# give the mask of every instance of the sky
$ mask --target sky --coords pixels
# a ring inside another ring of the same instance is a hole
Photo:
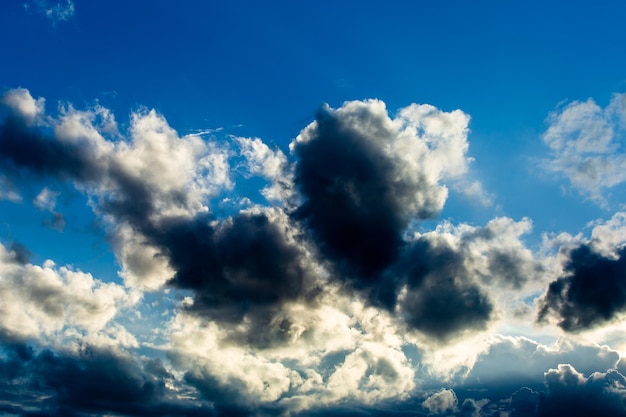
[[[407,2],[342,1],[292,2],[213,1],[11,0],[0,3],[1,62],[0,69],[0,416],[282,416],[450,416],[626,416],[626,206],[626,4],[618,1],[520,2],[477,1]]]

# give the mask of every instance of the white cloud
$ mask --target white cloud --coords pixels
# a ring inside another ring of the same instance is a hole
[[[332,293],[326,301],[314,307],[292,302],[283,307],[283,314],[277,320],[288,320],[290,336],[286,343],[261,350],[251,348],[237,335],[249,324],[245,322],[238,326],[222,325],[180,312],[170,324],[171,342],[169,355],[177,372],[189,372],[200,381],[197,385],[217,383],[222,390],[235,391],[243,403],[252,404],[277,401],[293,413],[325,405],[354,402],[372,404],[386,399],[406,397],[415,387],[415,366],[402,352],[403,338],[391,317],[373,308],[364,307],[362,303],[352,301],[338,293]]]
[[[270,202],[279,202],[289,200],[293,195],[293,178],[292,168],[289,164],[286,155],[279,149],[272,149],[258,138],[244,138],[238,137],[234,139],[239,145],[241,155],[246,159],[246,169],[248,175],[258,175],[270,181],[270,184],[266,186],[261,190],[261,194]]]
[[[123,309],[134,305],[138,300],[137,294],[125,290],[122,286],[112,283],[106,283],[93,278],[90,274],[64,267],[56,267],[52,261],[46,261],[43,266],[19,263],[15,254],[0,244],[0,297],[3,301],[0,305],[0,332],[10,339],[39,339],[45,337],[51,337],[65,330],[74,328],[80,333],[95,333],[104,329],[111,320]]]
[[[252,175],[260,175],[269,179],[275,179],[283,174],[287,164],[286,156],[278,149],[273,150],[258,138],[247,138],[239,137],[234,139],[239,145],[241,149],[241,155],[245,157],[247,162],[247,170]]]
[[[2,102],[15,113],[20,116],[29,123],[33,124],[41,121],[43,117],[45,109],[45,99],[41,97],[37,99],[34,99],[28,90],[24,88],[11,89],[3,95]]]
[[[549,126],[543,136],[544,141],[552,151],[552,159],[547,161],[546,169],[564,174],[569,180],[572,186],[588,197],[601,204],[606,204],[604,193],[607,189],[614,187],[626,181],[626,150],[623,145],[626,129],[626,94],[615,94],[607,107],[603,109],[591,98],[584,102],[575,101],[549,115],[548,120]]]
[[[615,368],[620,358],[619,353],[606,346],[600,346],[594,343],[568,338],[561,338],[552,344],[542,344],[525,337],[512,337],[497,335],[491,338],[484,352],[480,354],[467,377],[466,383],[487,385],[509,380],[526,381],[539,381],[543,373],[561,363],[569,363],[586,374],[590,374],[596,371],[604,371]]]
[[[443,389],[435,393],[422,402],[422,406],[428,409],[430,413],[438,414],[442,414],[448,412],[454,411],[458,404],[458,400],[453,390],[449,389]]]
[[[56,200],[60,193],[52,191],[45,186],[40,193],[36,197],[33,202],[35,206],[41,210],[50,211],[50,212],[54,211],[56,204]]]

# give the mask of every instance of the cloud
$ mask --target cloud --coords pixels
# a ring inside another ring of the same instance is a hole
[[[569,180],[572,186],[588,197],[602,204],[606,204],[603,192],[626,181],[626,152],[621,144],[623,140],[626,127],[626,94],[614,94],[610,103],[604,109],[597,105],[591,98],[584,102],[575,101],[562,108],[551,113],[547,120],[549,126],[542,138],[552,151],[552,157],[547,166],[549,170],[564,174]]]
[[[53,24],[63,21],[67,21],[74,17],[75,12],[75,8],[73,0],[63,0],[56,2],[45,0],[32,0],[28,3],[25,3],[25,8],[27,9],[31,7],[38,13],[42,14],[52,21]]]
[[[63,214],[55,211],[56,202],[60,193],[52,191],[45,186],[40,193],[36,197],[33,201],[34,205],[41,210],[49,212],[51,217],[45,220],[44,221],[44,225],[56,230],[62,230],[65,226],[66,223]]]
[[[461,174],[466,171],[467,127],[470,118],[459,110],[447,114],[429,105],[414,105],[399,111],[395,119],[390,119],[383,102],[374,100],[348,102],[338,109],[325,106],[319,110],[315,121],[303,130],[289,147],[298,159],[295,170],[295,185],[302,195],[303,201],[296,214],[310,231],[323,253],[349,275],[372,279],[396,259],[402,244],[402,233],[414,217],[425,219],[434,217],[442,208],[447,196],[447,188],[439,183],[441,179]]]
[[[453,390],[449,389],[442,389],[432,395],[422,402],[422,406],[426,408],[430,413],[435,414],[442,414],[454,411],[457,408],[458,402],[456,395]]]
[[[393,316],[399,326],[439,343],[483,330],[499,315],[495,301],[500,294],[523,288],[541,272],[541,267],[519,238],[530,230],[530,220],[495,219],[483,227],[445,225],[433,232],[409,236],[410,222],[432,217],[442,209],[448,192],[443,181],[459,179],[467,170],[467,115],[459,111],[447,113],[427,105],[413,105],[400,111],[391,120],[382,101],[349,102],[337,110],[322,108],[315,122],[304,129],[292,145],[293,163],[278,149],[272,150],[259,139],[237,138],[235,148],[188,135],[181,138],[157,112],[143,109],[132,114],[127,137],[120,133],[111,111],[99,106],[80,111],[69,105],[62,106],[58,117],[46,119],[53,132],[29,126],[22,116],[6,120],[4,129],[17,134],[0,136],[5,170],[26,175],[37,174],[70,181],[89,197],[95,213],[105,221],[126,286],[154,291],[165,286],[192,291],[183,311],[239,330],[227,332],[231,341],[264,350],[292,345],[319,326],[294,314],[294,305],[314,309],[334,294],[359,297],[376,309],[381,307]],[[230,164],[240,158],[245,177],[259,175],[279,187],[283,204],[276,207],[253,207],[218,218],[211,210],[211,198],[235,187]],[[339,159],[341,163],[319,164],[320,156]],[[38,204],[51,206],[50,193],[43,193]],[[336,184],[329,188],[324,186],[329,179]],[[45,150],[56,158],[50,163]]]
[[[24,88],[16,88],[5,93],[2,99],[3,104],[8,108],[16,115],[20,117],[25,121],[30,124],[41,121],[45,110],[45,99],[43,98],[34,99],[28,90]]]
[[[616,370],[610,370],[606,372],[596,372],[586,377],[569,364],[561,364],[555,369],[551,369],[545,373],[545,382],[547,390],[546,396],[539,399],[538,416],[552,416],[557,415],[580,416],[596,415],[611,416],[623,416],[626,412],[626,378]]]
[[[426,240],[415,242],[407,252],[404,270],[406,274],[407,284],[399,298],[400,313],[409,326],[439,340],[444,340],[450,337],[457,337],[468,330],[483,330],[487,322],[491,319],[494,307],[488,297],[467,273],[463,266],[463,257],[449,247],[433,245]]]
[[[481,386],[488,391],[506,379],[540,383],[546,370],[566,362],[583,372],[608,371],[620,358],[614,350],[565,340],[551,346],[523,338],[489,337],[484,334],[500,320],[514,316],[520,305],[529,311],[547,280],[571,279],[590,264],[575,251],[586,245],[597,262],[619,262],[626,229],[623,214],[595,224],[590,239],[563,235],[551,241],[553,253],[534,253],[523,241],[532,228],[531,220],[498,217],[481,226],[443,221],[431,231],[423,221],[437,217],[447,200],[447,187],[464,181],[468,170],[467,115],[460,111],[444,112],[428,105],[412,105],[390,116],[383,102],[374,100],[349,102],[335,110],[325,106],[292,143],[289,155],[254,138],[180,136],[156,110],[141,109],[131,114],[127,129],[121,130],[112,112],[98,105],[81,110],[65,103],[54,117],[44,114],[28,91],[9,90],[4,103],[12,109],[0,127],[0,170],[6,180],[27,190],[38,179],[33,205],[54,215],[61,182],[80,191],[109,236],[124,285],[104,282],[70,267],[31,264],[26,251],[2,246],[2,289],[7,300],[0,329],[6,343],[34,343],[37,359],[48,348],[49,365],[74,376],[102,378],[112,384],[122,377],[142,403],[118,393],[102,392],[103,402],[78,401],[82,388],[41,371],[42,387],[32,395],[48,395],[52,414],[66,411],[142,415],[162,405],[161,415],[193,415],[199,411],[219,415],[302,413],[356,409],[376,416],[376,407],[402,402],[414,412],[478,416],[499,409],[524,413],[532,395],[511,385],[504,397],[475,400],[466,391]],[[143,296],[166,299],[171,307],[149,331],[137,330],[141,314],[157,309],[136,306],[142,290],[154,292]],[[266,201],[236,194],[252,185],[261,189]],[[157,350],[164,362],[149,364],[140,357],[147,349]],[[563,313],[560,305],[551,303],[546,317],[557,318]],[[96,350],[93,362],[81,352],[85,345]],[[513,394],[517,405],[510,410],[501,400]],[[113,374],[101,375],[107,362]],[[441,389],[441,379],[456,384]],[[621,314],[621,304],[614,303],[614,314]],[[84,387],[94,397],[98,387]],[[244,204],[220,204],[230,200]]]
[[[538,393],[527,387],[523,387],[511,396],[510,405],[511,417],[535,417],[537,414],[538,404],[540,396]]]
[[[9,251],[0,243],[0,293],[4,301],[0,307],[0,338],[4,340],[23,340],[50,337],[72,328],[80,332],[92,333],[104,330],[107,325],[122,309],[130,307],[137,302],[137,296],[127,291],[122,287],[113,283],[105,283],[94,278],[89,274],[63,267],[58,268],[50,261],[46,261],[42,267],[28,263],[27,250],[20,245],[13,245]]]
[[[170,331],[172,344],[168,354],[175,368],[184,370],[186,380],[204,393],[206,399],[212,401],[227,396],[236,406],[258,408],[273,404],[295,413],[327,406],[361,404],[376,404],[384,400],[405,398],[415,386],[414,365],[402,350],[402,335],[388,315],[336,293],[330,297],[334,301],[309,305],[295,302],[284,305],[279,316],[272,322],[257,323],[253,317],[236,326],[231,326],[221,321],[210,321],[203,317],[182,312],[173,320]],[[261,348],[249,349],[249,341],[240,337],[250,335],[249,327],[262,327],[265,333],[273,333],[277,327],[285,333],[280,344],[264,344]]]
[[[540,303],[539,320],[546,321],[548,317],[553,316],[557,318],[559,326],[566,331],[573,332],[584,330],[609,322],[618,317],[620,313],[626,311],[626,287],[623,278],[626,273],[626,247],[618,250],[615,257],[606,257],[596,252],[588,245],[581,245],[569,253],[569,259],[564,269],[565,275],[551,283],[546,294]]]
[[[199,313],[231,320],[240,320],[247,314],[254,318],[263,319],[263,309],[268,315],[287,301],[312,301],[319,291],[315,268],[311,266],[306,251],[299,243],[287,218],[279,211],[261,211],[257,213],[243,213],[220,222],[210,223],[210,218],[198,218],[192,221],[184,219],[166,222],[150,236],[157,245],[161,247],[176,272],[169,284],[181,288],[194,290],[194,302],[190,309]]]
[[[560,248],[556,257],[557,265],[554,272],[556,279],[552,281],[543,297],[539,302],[538,320],[543,323],[555,321],[564,331],[575,332],[587,330],[610,323],[619,317],[626,308],[626,293],[622,284],[622,277],[625,273],[624,258],[626,238],[626,215],[618,211],[610,220],[592,222],[593,227],[590,240],[581,237],[561,236],[556,244]]]
[[[478,355],[469,373],[463,379],[463,384],[467,386],[479,386],[484,387],[512,385],[517,386],[528,384],[534,384],[542,380],[543,373],[561,363],[568,363],[588,374],[597,371],[606,371],[615,367],[620,359],[619,353],[605,346],[567,339],[559,339],[556,343],[548,345],[540,343],[524,337],[499,336],[494,337],[483,352]]]
[[[444,222],[433,231],[424,233],[416,233],[407,243],[398,262],[389,272],[390,278],[377,289],[376,296],[394,300],[388,293],[395,288],[391,283],[395,283],[398,298],[397,309],[409,326],[440,341],[460,337],[477,330],[485,329],[498,314],[495,302],[499,298],[510,304],[511,297],[519,297],[536,289],[545,267],[522,242],[521,237],[531,230],[531,222],[527,219],[516,222],[509,218],[502,217],[491,220],[486,226],[479,227],[462,224],[457,226]]]
[[[241,155],[245,158],[245,168],[250,176],[260,176],[270,181],[270,185],[264,187],[260,192],[268,201],[273,203],[288,202],[294,198],[293,172],[293,166],[289,162],[285,154],[278,148],[272,149],[258,138],[245,138],[237,137],[235,140],[239,146]]]
[[[169,416],[173,415],[188,416],[211,416],[222,415],[209,405],[200,401],[186,402],[179,399],[181,385],[174,389],[175,379],[164,367],[160,359],[141,360],[124,351],[105,349],[87,345],[76,350],[55,352],[49,349],[40,350],[24,344],[2,345],[3,354],[0,360],[0,394],[2,401],[0,411],[19,415],[74,416],[98,413],[110,413],[127,416]]]

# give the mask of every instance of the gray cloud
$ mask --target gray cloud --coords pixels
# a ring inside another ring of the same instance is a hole
[[[545,373],[545,381],[547,392],[545,396],[540,397],[538,412],[538,417],[559,415],[568,416],[579,416],[600,415],[609,417],[626,415],[626,378],[614,369],[606,372],[597,372],[587,377],[580,373],[573,367],[567,364],[561,364],[555,369],[551,369]]]
[[[626,310],[626,248],[619,249],[614,256],[606,256],[596,252],[590,245],[584,244],[570,251],[564,269],[564,276],[551,283],[544,297],[540,300],[539,321],[545,321],[552,316],[556,317],[559,326],[566,331],[573,332],[584,330],[609,322]]]
[[[166,385],[174,382],[173,376],[163,369],[158,361],[140,361],[127,353],[86,346],[75,352],[57,352],[47,349],[38,351],[31,346],[23,344],[2,345],[3,355],[0,364],[0,410],[23,416],[43,415],[50,416],[79,416],[106,413],[128,416],[210,416],[224,415],[209,405],[197,401],[195,405],[182,403]]]
[[[466,331],[484,329],[492,315],[494,308],[489,298],[476,283],[465,266],[465,260],[462,254],[444,245],[436,245],[426,239],[420,239],[412,244],[405,253],[399,269],[393,272],[401,276],[405,274],[407,280],[406,293],[402,294],[399,301],[400,313],[409,326],[437,339],[443,340],[453,336],[458,336]]]
[[[372,100],[364,102],[348,102],[336,110],[324,106],[318,111],[315,122],[302,131],[290,147],[298,159],[295,170],[295,185],[302,195],[304,201],[295,214],[310,232],[324,254],[335,262],[345,274],[364,280],[375,280],[379,273],[395,261],[402,245],[402,234],[412,218],[424,219],[433,217],[442,209],[448,190],[438,181],[447,174],[453,175],[466,169],[465,152],[467,148],[466,133],[468,118],[461,112],[444,113],[428,106],[414,106],[402,110],[396,120],[390,119],[382,102]],[[449,122],[449,130],[442,132],[431,126],[433,119],[444,118]]]

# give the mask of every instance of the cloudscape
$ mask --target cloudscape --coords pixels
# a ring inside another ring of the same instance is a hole
[[[308,4],[236,2],[228,4],[27,0],[0,5],[0,32],[6,41],[0,80],[0,416],[500,416],[626,416],[626,190],[626,54],[626,33],[619,27],[625,8],[615,2],[505,5],[495,2],[428,4],[357,2]]]

